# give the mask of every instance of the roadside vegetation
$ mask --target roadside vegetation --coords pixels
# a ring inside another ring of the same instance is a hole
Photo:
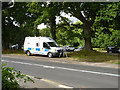
[[[100,52],[93,50],[95,51],[91,51],[81,50],[82,51],[73,52],[68,54],[69,58],[73,59],[74,60],[88,62],[105,62],[117,64],[120,64],[120,60],[118,63],[118,57],[119,59],[118,54],[113,54],[109,53],[109,54],[105,52]]]
[[[119,11],[120,13],[119,5],[120,7],[120,2],[116,3],[115,2],[109,3],[104,3],[98,2],[100,3],[82,2],[77,3],[63,2],[31,2],[16,2],[13,8],[9,8],[2,11],[2,54],[14,54],[19,55],[17,54],[23,55],[25,54],[23,50],[12,50],[8,48],[10,47],[8,46],[17,44],[19,45],[19,49],[23,46],[24,40],[26,36],[35,36],[50,37],[54,39],[59,45],[63,45],[63,43],[66,45],[75,46],[73,47],[81,46],[85,46],[85,50],[83,50],[76,52],[68,53],[69,58],[70,58],[77,61],[92,62],[104,62],[111,63],[120,64],[120,61],[118,61],[118,55],[109,54],[108,55],[104,49],[108,46],[116,46],[120,47],[120,42],[118,42],[118,38],[120,38],[120,34],[119,36],[120,30],[120,25],[119,20],[120,22],[120,16]],[[17,79],[24,79],[26,83],[26,81],[31,81],[33,82],[30,78],[25,75],[21,74],[21,72],[16,70],[15,69],[10,67],[6,67],[6,64],[2,64],[2,82],[3,90],[12,90],[12,88],[18,88],[18,84]],[[74,17],[78,19],[78,21],[74,23],[68,18],[61,14],[63,13],[68,14],[71,16],[69,17]],[[43,24],[43,23],[48,26],[47,27],[42,29],[38,29],[38,25]],[[60,18],[59,23],[57,23],[57,18]],[[91,47],[100,47],[98,48],[94,48],[94,49]]]
[[[106,50],[103,49],[109,46],[115,46],[120,47],[120,42],[118,41],[120,37],[119,32],[120,34],[120,27],[119,29],[120,23],[119,24],[120,18],[120,16],[119,11],[120,13],[119,5],[120,7],[120,2],[116,3],[116,2],[107,3],[103,3],[99,2],[100,3],[84,2],[75,3],[65,2],[49,2],[49,4],[46,2],[28,2],[24,3],[20,2],[15,4],[13,8],[6,9],[2,11],[2,49],[5,50],[1,53],[6,54],[24,54],[23,50],[13,50],[9,50],[9,47],[18,43],[19,49],[23,46],[25,37],[30,36],[35,36],[50,37],[56,41],[59,45],[69,45],[75,47],[81,46],[85,46],[85,48],[84,49],[89,51],[80,51],[78,52],[69,53],[69,57],[75,59],[79,61],[96,62],[101,62],[118,61],[118,55],[108,54],[107,55]],[[74,22],[64,15],[61,14],[65,14],[78,19],[77,20],[76,22]],[[46,25],[46,28],[44,28],[38,29],[39,24],[40,25],[42,24]],[[57,18],[59,18],[59,21],[57,21]],[[98,47],[98,48],[91,48],[93,47]],[[94,51],[90,51],[89,50],[93,50]]]
[[[23,50],[18,50],[6,49],[8,50],[4,50],[3,49],[2,54],[25,54]]]
[[[100,52],[107,52],[105,48],[93,48],[93,50]]]
[[[6,67],[7,63],[5,64],[6,63],[2,63],[2,90],[19,90],[20,88],[18,81],[21,80],[23,80],[25,84],[27,81],[31,81],[33,84],[34,82],[30,77],[25,75],[26,74],[22,74],[19,70],[18,72],[15,68],[11,67],[7,67],[7,65]]]
[[[85,50],[84,50],[73,52],[68,53],[68,58],[69,58],[73,60],[87,62],[103,62],[116,64],[120,64],[119,55],[118,53],[107,53],[107,51],[103,48],[93,48],[93,51],[89,50],[91,51]],[[10,54],[21,55],[25,55],[25,54],[23,50],[13,50],[9,49],[1,52],[3,53],[1,54]]]
[[[49,2],[49,4],[46,3],[48,2],[23,2],[25,3],[20,2],[15,4],[13,8],[9,8],[2,11],[2,49],[6,50],[7,49],[8,49],[10,45],[14,45],[17,44],[19,45],[19,49],[21,48],[24,42],[25,37],[30,36],[35,36],[50,37],[56,41],[59,45],[63,45],[63,41],[65,45],[75,46],[74,47],[80,46],[84,46],[88,50],[93,49],[90,47],[94,47],[105,48],[108,46],[116,46],[120,47],[120,43],[117,38],[120,38],[119,32],[120,34],[120,30],[119,26],[120,26],[119,20],[120,14],[119,15],[120,9],[119,10],[120,2],[116,3],[117,2],[105,3],[104,4],[100,2],[99,3],[85,2],[74,3],[66,2]],[[71,16],[69,17],[74,17],[78,19],[78,21],[74,22],[72,21],[64,15],[62,14],[68,14]],[[40,25],[43,24],[47,25],[47,27],[42,29],[38,29],[38,25]],[[57,23],[57,18],[60,18],[59,23]]]

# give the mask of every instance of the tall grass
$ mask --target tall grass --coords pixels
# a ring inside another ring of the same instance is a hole
[[[110,55],[104,52],[92,51],[80,50],[82,51],[79,51],[68,54],[68,56],[79,61],[83,61],[92,62],[104,62],[112,60],[118,60],[118,55]]]
[[[16,50],[8,49],[6,50],[2,50],[2,54],[24,54],[24,51],[22,50]]]

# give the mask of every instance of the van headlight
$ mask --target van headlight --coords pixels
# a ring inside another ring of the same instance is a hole
[[[55,52],[59,52],[56,50],[55,48]]]
[[[57,52],[57,50],[55,49],[51,49],[51,52]]]

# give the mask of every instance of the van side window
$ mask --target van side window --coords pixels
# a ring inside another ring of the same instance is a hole
[[[39,45],[39,43],[36,43],[36,47],[40,46]]]
[[[44,41],[43,46],[43,47],[49,49],[49,47]]]

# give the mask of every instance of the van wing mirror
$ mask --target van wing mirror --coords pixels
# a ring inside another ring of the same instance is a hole
[[[48,46],[44,48],[48,49],[52,49]]]

